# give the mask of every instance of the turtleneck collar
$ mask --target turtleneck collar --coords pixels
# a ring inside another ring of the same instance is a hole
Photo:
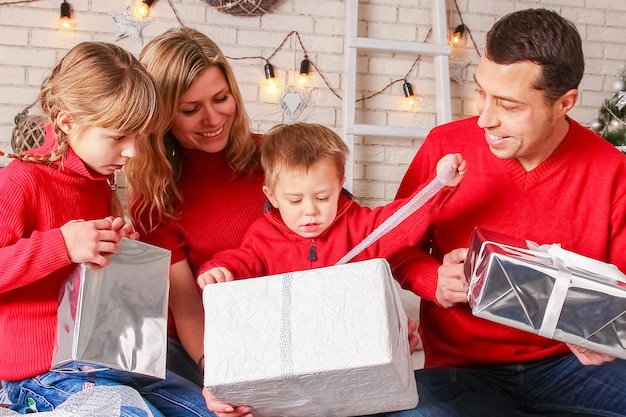
[[[111,176],[107,176],[98,173],[88,168],[85,164],[69,146],[65,156],[60,160],[54,162],[53,164],[59,172],[75,175],[92,180],[100,180],[111,179]],[[49,155],[53,151],[58,148],[58,141],[52,125],[46,124],[45,128],[46,134],[44,142],[40,147],[27,151],[27,154],[35,156]]]

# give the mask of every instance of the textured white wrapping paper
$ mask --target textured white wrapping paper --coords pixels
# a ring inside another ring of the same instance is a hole
[[[383,258],[349,264],[210,285],[204,287],[203,298],[205,309],[205,386],[221,401],[252,406],[255,417],[304,416],[354,416],[415,407],[418,400],[408,343],[407,320],[387,262]]]
[[[102,269],[91,269],[83,265],[78,265],[63,287],[58,310],[57,347],[53,361],[53,369],[73,360],[99,368],[109,368],[164,379],[166,370],[167,327],[170,251],[138,241],[124,238],[120,242],[118,252],[110,256],[111,263]]]

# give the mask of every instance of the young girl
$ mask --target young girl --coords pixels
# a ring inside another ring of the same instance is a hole
[[[105,254],[116,253],[121,237],[138,238],[131,224],[125,223],[121,206],[114,192],[114,174],[135,156],[145,159],[155,146],[151,142],[149,133],[158,131],[162,102],[151,77],[131,54],[118,46],[97,42],[84,42],[71,49],[42,84],[39,103],[48,119],[45,142],[41,147],[22,154],[0,171],[0,334],[0,378],[14,409],[22,413],[51,411],[74,393],[95,385],[128,385],[140,392],[154,416],[210,416],[209,412],[202,412],[204,402],[199,389],[181,377],[168,374],[166,381],[144,381],[127,374],[113,378],[110,370],[89,371],[72,363],[60,369],[50,370],[56,343],[57,308],[60,288],[76,263],[85,263],[96,268],[106,266],[110,261]],[[136,407],[122,405],[121,416],[146,416],[145,412]]]

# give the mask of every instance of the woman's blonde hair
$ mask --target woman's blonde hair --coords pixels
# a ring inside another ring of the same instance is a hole
[[[340,136],[329,128],[319,124],[301,122],[293,124],[280,124],[273,127],[264,138],[261,147],[261,162],[265,175],[265,185],[270,188],[274,187],[281,170],[307,170],[313,165],[324,158],[330,158],[340,179],[345,175],[345,165],[350,150]]]
[[[235,171],[244,174],[259,168],[257,145],[251,135],[249,118],[245,110],[243,100],[232,69],[220,48],[209,38],[197,30],[187,27],[170,29],[150,41],[141,51],[139,59],[154,79],[163,98],[166,127],[163,132],[162,138],[169,167],[158,165],[139,167],[133,174],[130,200],[135,218],[143,218],[147,212],[152,224],[142,226],[144,231],[155,228],[154,219],[158,220],[165,216],[174,217],[177,204],[182,200],[177,183],[182,170],[182,162],[178,142],[170,130],[181,96],[187,92],[194,81],[208,68],[216,67],[220,69],[224,75],[236,104],[234,119],[226,149],[226,155],[229,163]]]
[[[28,162],[49,164],[62,159],[66,156],[69,147],[67,134],[61,130],[57,123],[58,115],[62,112],[69,115],[75,127],[72,134],[79,135],[86,127],[98,127],[119,132],[140,134],[136,145],[138,156],[150,151],[151,146],[147,139],[150,133],[160,130],[159,122],[162,103],[160,97],[152,78],[131,53],[118,46],[103,42],[82,42],[70,49],[53,70],[50,76],[43,81],[39,97],[39,103],[48,123],[52,125],[59,145],[46,155],[26,153],[18,154],[15,158]],[[111,213],[118,216],[123,215],[122,207],[114,191]]]

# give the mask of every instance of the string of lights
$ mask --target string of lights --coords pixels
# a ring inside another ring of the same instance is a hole
[[[14,1],[0,2],[0,6],[3,5],[7,5],[20,4],[32,2],[37,1],[39,0],[16,0]]]
[[[272,87],[276,88],[274,68],[270,61],[284,46],[291,37],[295,36],[303,52],[304,57],[301,62],[299,74],[302,80],[308,79],[311,68],[315,70],[326,86],[338,100],[343,100],[342,96],[333,88],[324,74],[309,57],[310,56],[298,32],[291,30],[285,37],[278,47],[266,58],[262,56],[225,57],[230,60],[242,60],[259,59],[265,61],[264,68],[265,79]],[[361,102],[380,95],[397,83],[403,82],[402,89],[404,96],[413,103],[415,102],[415,94],[413,86],[408,80],[410,75],[414,70],[421,58],[419,54],[404,77],[393,80],[378,91],[355,100]],[[479,57],[480,55],[478,48],[469,28],[463,21],[457,0],[453,1],[461,22],[452,33],[450,37],[450,43],[453,47],[460,42],[465,36],[470,38]],[[139,19],[146,19],[149,15],[151,7],[156,0],[142,0],[135,3],[133,14]],[[72,13],[70,4],[65,0],[60,5],[61,27],[67,29],[71,28]],[[186,26],[182,21],[172,0],[167,1],[181,27]],[[27,3],[38,0],[15,0],[11,1],[0,2],[0,5]],[[423,42],[428,42],[432,33],[432,27],[428,32]]]

